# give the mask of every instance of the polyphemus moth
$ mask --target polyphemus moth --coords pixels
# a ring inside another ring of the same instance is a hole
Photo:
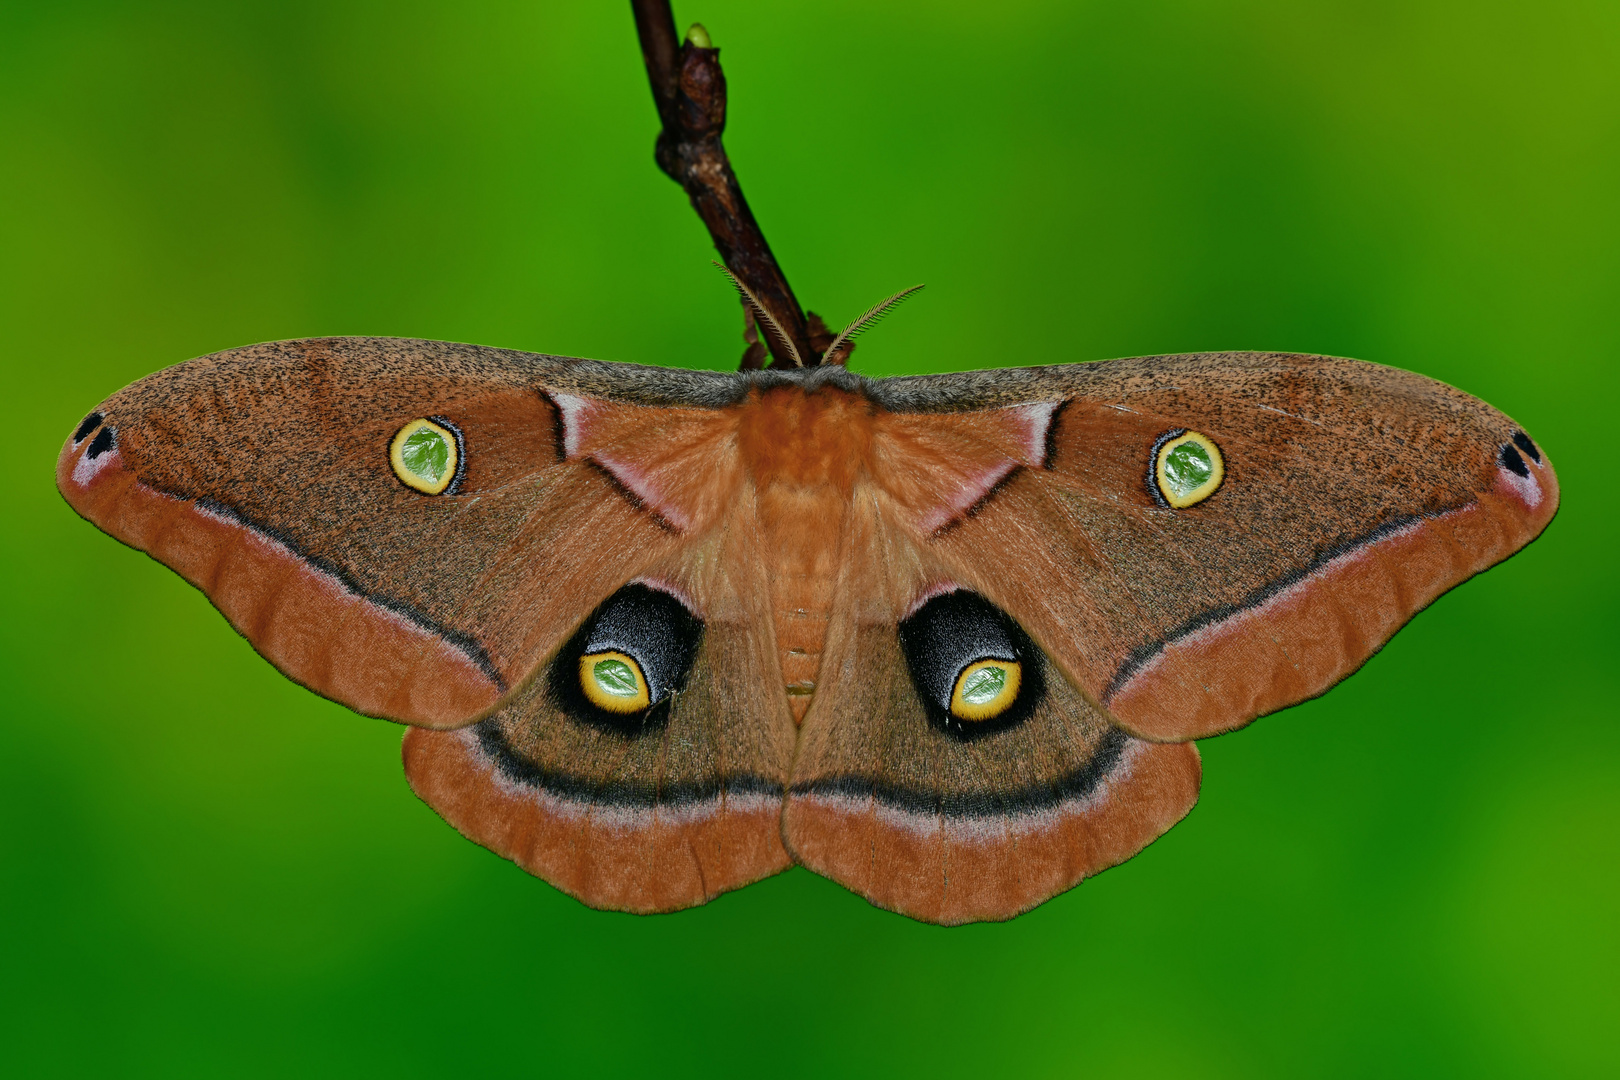
[[[140,380],[101,403],[68,436],[56,469],[59,489],[77,513],[200,587],[240,633],[292,680],[364,714],[405,723],[404,768],[414,791],[463,834],[592,906],[643,913],[682,909],[799,864],[913,919],[949,924],[1009,918],[1134,855],[1189,812],[1200,789],[1199,740],[1326,691],[1439,594],[1526,545],[1555,514],[1559,487],[1547,455],[1511,419],[1475,398],[1419,375],[1349,359],[1270,353],[1202,354],[871,380],[837,364],[733,373],[664,369],[418,340],[339,338],[256,345],[189,361]]]

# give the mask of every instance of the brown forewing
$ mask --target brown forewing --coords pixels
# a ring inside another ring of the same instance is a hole
[[[97,433],[66,442],[58,465],[58,484],[72,506],[102,528],[172,566],[204,591],[264,655],[295,680],[363,712],[430,726],[455,726],[485,713],[516,688],[602,598],[682,543],[681,537],[617,489],[614,479],[582,458],[560,453],[559,418],[547,392],[640,391],[640,404],[621,406],[651,424],[671,410],[659,408],[659,377],[642,370],[437,343],[380,339],[332,339],[248,347],[178,365],[133,384],[97,407]],[[388,444],[402,424],[422,416],[443,416],[463,433],[465,472],[451,492],[426,497],[400,483],[389,466]],[[725,477],[723,446],[699,442],[686,447],[697,477]]]
[[[1535,537],[1555,513],[1559,489],[1549,461],[1517,450],[1516,436],[1533,446],[1511,420],[1477,399],[1421,376],[1352,360],[1238,353],[1221,357],[1162,357],[1074,367],[1075,394],[1053,420],[1049,469],[1021,471],[970,519],[928,543],[951,570],[1013,613],[1088,694],[1131,730],[1154,739],[1187,739],[1218,733],[1322,691],[1358,667],[1411,616],[1451,586],[1506,557]],[[1202,431],[1222,448],[1227,474],[1218,492],[1192,508],[1173,510],[1154,499],[1149,469],[1155,440],[1178,428]],[[1059,369],[1045,369],[1044,393],[1062,393]]]

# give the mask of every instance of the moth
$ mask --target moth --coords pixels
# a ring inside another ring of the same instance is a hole
[[[1550,460],[1522,428],[1483,402],[1426,377],[1361,361],[1299,354],[1219,352],[876,380],[837,363],[734,373],[664,369],[420,340],[335,338],[261,344],[191,360],[140,380],[99,404],[66,439],[57,467],[58,488],[78,514],[197,585],[264,657],[295,681],[360,713],[404,723],[403,767],[414,791],[461,833],[593,907],[648,913],[693,906],[797,864],[837,881],[881,907],[943,925],[1009,918],[1136,854],[1191,810],[1202,780],[1195,742],[1326,691],[1439,594],[1528,544],[1554,516],[1560,492]]]

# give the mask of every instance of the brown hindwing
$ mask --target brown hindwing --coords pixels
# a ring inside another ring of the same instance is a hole
[[[656,593],[663,608],[679,604],[681,634],[691,634],[690,668],[670,681],[676,690],[642,713],[619,716],[595,712],[574,690],[595,615],[502,709],[476,725],[454,732],[409,731],[403,748],[407,775],[416,793],[462,833],[592,906],[642,913],[690,907],[790,866],[781,838],[781,808],[796,736],[775,658],[761,564],[753,547],[752,500],[738,498],[730,520],[620,592]],[[652,608],[630,620],[630,636],[647,633],[659,620]]]
[[[1121,732],[1037,651],[1024,656],[1027,704],[1009,715],[1011,722],[975,731],[931,716],[901,643],[900,624],[920,599],[950,586],[920,550],[884,518],[884,497],[869,488],[857,494],[818,692],[804,725],[783,821],[784,837],[795,859],[884,907],[922,920],[947,924],[1011,918],[1099,871],[1131,857],[1188,813],[1197,798],[1200,770],[1193,745],[1155,746]]]

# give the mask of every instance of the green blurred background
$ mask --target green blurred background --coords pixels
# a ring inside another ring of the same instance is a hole
[[[261,340],[324,334],[401,334],[650,363],[731,368],[741,350],[739,309],[681,192],[652,165],[655,118],[626,3],[8,3],[0,6],[0,310],[12,500],[1,531],[0,1062],[22,1072],[409,1074],[492,1071],[609,1075],[1613,1076],[1620,1072],[1620,797],[1613,432],[1620,336],[1620,6],[1610,2],[1333,2],[680,3],[720,44],[733,98],[727,142],[748,194],[801,299],[834,322],[919,279],[930,289],[863,341],[855,367],[882,374],[1221,348],[1287,349],[1359,356],[1427,373],[1482,397],[1519,419],[1558,464],[1565,509],[1532,549],[1435,603],[1359,674],[1324,698],[1204,745],[1205,791],[1193,815],[1140,857],[1008,924],[941,930],[881,912],[835,885],[797,870],[684,914],[644,919],[591,911],[461,838],[408,792],[393,725],[357,717],[284,681],[174,574],[83,524],[55,494],[51,467],[63,436],[105,394],[179,359]]]

